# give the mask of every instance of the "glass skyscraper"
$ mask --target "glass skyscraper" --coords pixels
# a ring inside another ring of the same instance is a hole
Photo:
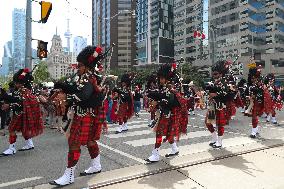
[[[284,80],[284,1],[282,0],[221,0],[211,0],[209,4],[209,22],[210,20],[209,28],[213,29],[211,25],[216,27],[215,29],[216,38],[215,42],[216,50],[215,54],[212,51],[212,45],[210,48],[212,56],[216,56],[215,60],[222,59],[234,59],[234,57],[239,56],[239,61],[245,64],[249,62],[250,57],[255,57],[260,65],[261,64],[264,69],[264,73],[274,73],[277,75],[282,75]],[[243,67],[247,69],[247,66]],[[245,70],[245,76],[247,70]]]
[[[14,71],[15,72],[25,66],[25,54],[26,26],[26,16],[25,9],[14,9],[12,15],[12,49],[13,65],[11,66],[12,70],[9,71],[13,72]]]
[[[166,63],[173,62],[174,58],[174,40],[173,17],[173,10],[174,0],[137,0],[137,12],[136,29],[137,55],[136,57],[139,64],[148,63]]]
[[[205,59],[208,52],[206,52],[206,46],[208,43],[207,39],[208,27],[208,0],[176,0],[174,6],[174,31],[175,35],[174,40],[175,38],[175,58],[179,60],[182,56],[185,60],[185,62],[191,62],[191,64],[194,60],[198,60],[198,64],[200,64],[201,59]],[[194,38],[194,33],[195,31],[200,33],[204,33],[206,37],[205,39]]]

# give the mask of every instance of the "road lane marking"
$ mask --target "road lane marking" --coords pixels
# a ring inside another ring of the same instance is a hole
[[[144,164],[145,162],[146,164],[146,161],[142,159],[136,157],[121,151],[113,148],[104,144],[103,144],[99,142],[97,142],[99,145],[110,150],[119,154],[123,156],[127,157],[136,161]]]
[[[41,179],[44,177],[33,177],[31,178],[27,178],[19,180],[9,182],[3,183],[0,184],[0,188],[3,187],[5,187],[18,184],[32,181]]]

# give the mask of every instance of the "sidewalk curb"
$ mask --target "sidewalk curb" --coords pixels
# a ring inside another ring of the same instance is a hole
[[[233,157],[256,152],[265,150],[284,146],[284,138],[278,139],[268,139],[258,138],[257,143],[250,143],[246,145],[244,144],[237,146],[233,146],[220,149],[214,149],[196,153],[181,156],[177,156],[171,159],[166,159],[164,158],[159,162],[151,164],[139,164],[109,171],[103,172],[94,176],[79,177],[75,178],[75,183],[64,187],[66,189],[79,189],[77,188],[88,189],[101,188],[121,183],[124,183],[133,180],[153,175],[156,175],[161,173],[173,171],[188,167],[212,162]],[[25,188],[28,189],[50,189],[55,187],[48,184],[44,184],[36,186]]]
[[[165,172],[172,171],[188,167],[220,160],[237,156],[252,153],[269,149],[273,148],[282,147],[284,146],[284,141],[275,140],[271,139],[272,140],[267,140],[260,143],[251,144],[247,146],[240,145],[237,149],[236,146],[232,147],[225,148],[218,150],[210,150],[207,153],[206,151],[177,157],[173,159],[164,159],[160,161],[164,163],[168,166],[162,168],[156,169],[142,172],[142,173],[124,177],[118,178],[108,179],[108,181],[104,181],[100,182],[99,179],[96,182],[97,184],[90,185],[87,189],[100,188],[121,183],[141,178],[148,176],[153,175],[159,174]],[[121,169],[134,169],[142,165],[137,165]],[[203,156],[207,156],[210,155],[212,156],[208,158]],[[123,170],[122,172],[127,171]],[[152,165],[154,164],[149,164]],[[148,165],[143,165],[146,166]],[[108,171],[111,172],[113,171]]]

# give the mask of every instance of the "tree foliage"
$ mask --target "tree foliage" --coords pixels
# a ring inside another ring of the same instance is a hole
[[[209,77],[209,72],[205,70],[209,67],[207,66],[195,66],[191,64],[183,64],[182,67],[182,76],[183,80],[188,80],[193,81],[196,86],[202,86],[204,82],[205,79]]]
[[[187,63],[182,65],[182,67],[178,67],[178,69],[179,75],[182,71],[182,76],[180,75],[184,80],[188,80],[193,81],[196,86],[202,86],[205,80],[209,77],[208,66],[195,66],[189,63]],[[133,85],[142,85],[146,83],[150,75],[156,72],[159,68],[160,67],[156,65],[151,67],[137,68],[139,69],[133,68],[128,71],[130,73],[134,73],[135,77],[133,81],[132,80]],[[117,68],[119,69],[112,69],[110,74],[118,76],[118,81],[120,81],[121,76],[127,72],[125,69],[121,69]]]
[[[48,67],[47,63],[42,61],[38,64],[36,69],[33,74],[34,78],[34,83],[39,83],[46,82],[50,81],[50,73],[48,71]]]

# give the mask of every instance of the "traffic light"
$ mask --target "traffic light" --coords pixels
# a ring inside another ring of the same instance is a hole
[[[52,9],[52,3],[43,1],[40,2],[41,8],[41,21],[42,23],[46,23],[50,14],[50,13]]]
[[[39,59],[46,58],[47,58],[47,52],[48,52],[47,48],[48,42],[46,42],[39,40],[38,43],[37,52],[37,56]]]

